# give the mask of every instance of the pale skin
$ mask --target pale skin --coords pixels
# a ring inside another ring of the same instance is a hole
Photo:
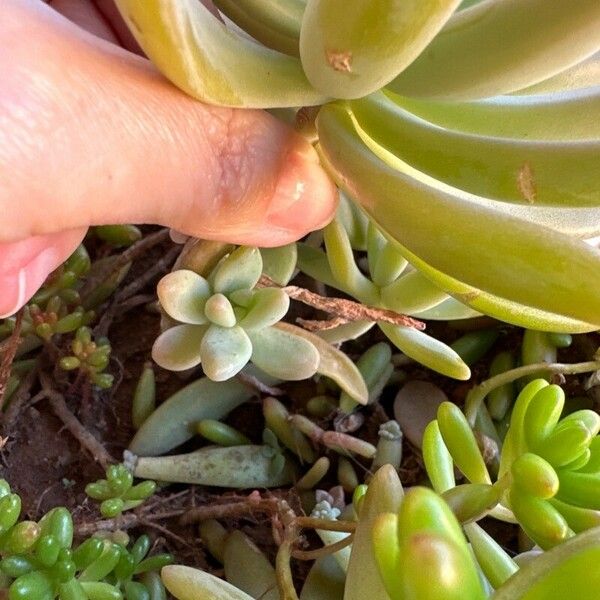
[[[263,111],[227,109],[207,106],[186,96],[166,81],[139,52],[110,0],[53,0],[49,5],[39,0],[3,0],[0,22],[0,286],[0,316],[12,315],[34,294],[49,273],[65,260],[82,240],[89,225],[123,223],[156,223],[197,237],[260,246],[274,246],[288,243],[329,222],[335,209],[336,191],[319,165],[315,151],[304,139]]]

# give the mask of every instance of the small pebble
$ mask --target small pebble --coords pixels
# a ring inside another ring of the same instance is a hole
[[[438,387],[430,382],[418,381],[410,381],[403,386],[397,394],[394,403],[394,415],[399,424],[403,434],[414,446],[421,447],[424,429],[436,416],[439,405],[448,399],[445,393]]]

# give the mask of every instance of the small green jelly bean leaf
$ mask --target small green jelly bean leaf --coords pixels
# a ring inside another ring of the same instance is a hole
[[[559,481],[558,476],[551,464],[538,455],[530,453],[526,453],[517,458],[513,463],[511,471],[513,478],[514,484],[520,488],[524,493],[531,495],[537,498],[548,499],[556,495],[559,488]]]
[[[437,417],[439,428],[445,444],[457,466],[472,483],[492,483],[489,474],[473,433],[462,411],[454,404],[450,402],[444,402],[439,406]]]

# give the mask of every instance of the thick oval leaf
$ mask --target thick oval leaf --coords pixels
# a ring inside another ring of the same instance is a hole
[[[590,56],[600,48],[598,25],[600,18],[600,4],[595,0],[579,0],[567,3],[542,0],[486,0],[467,10],[456,13],[420,56],[390,84],[389,88],[403,95],[431,97],[457,100],[489,97],[513,91],[541,81]]]
[[[238,324],[248,332],[259,330],[272,325],[276,323],[282,319],[288,311],[290,302],[289,297],[284,291],[278,288],[263,288],[255,291],[250,302],[246,316]]]
[[[460,0],[376,0],[308,0],[303,19],[300,37],[300,54],[303,66],[309,80],[317,89],[330,96],[342,98],[355,98],[363,96],[383,87],[414,60],[438,32],[460,3]]]
[[[163,74],[188,94],[211,104],[239,107],[267,108],[316,105],[323,103],[327,99],[309,84],[298,59],[266,48],[228,28],[201,3],[194,0],[183,0],[176,2],[169,0],[117,0],[117,5],[130,30],[146,54]]]
[[[438,372],[453,378],[463,380],[469,379],[471,373],[469,368],[455,351],[445,344],[421,331],[412,328],[380,322],[378,325],[391,342],[406,355],[420,363]]]
[[[263,266],[262,260],[260,252],[257,248],[241,246],[224,258],[211,275],[214,291],[226,294],[243,289],[250,289],[254,287],[258,281],[262,272]]]
[[[256,545],[242,531],[234,530],[227,537],[224,546],[224,562],[225,576],[228,582],[255,598],[260,598],[264,600],[280,600],[274,567]]]
[[[516,94],[541,94],[562,92],[568,90],[577,90],[594,87],[600,85],[600,52],[596,52],[594,55],[555,75],[538,83],[523,89],[517,91]]]
[[[212,0],[216,7],[224,14],[255,39],[268,47],[293,56],[299,56],[299,46],[300,28],[305,5],[304,0]]]
[[[431,309],[439,305],[443,302],[448,299],[447,294],[435,285],[418,271],[413,271],[403,275],[388,285],[381,289],[381,296],[382,304],[387,308],[403,314],[409,314],[421,312]]]
[[[198,365],[201,361],[201,345],[204,334],[207,330],[207,326],[199,325],[178,325],[163,332],[156,340],[153,346],[152,353],[153,360],[160,366],[166,369],[174,371],[183,371]]]
[[[290,381],[306,379],[315,374],[319,365],[319,353],[314,345],[308,341],[285,330],[273,327],[269,327],[249,333],[253,346],[251,359],[254,364],[269,375],[284,380]]]
[[[178,565],[170,565],[162,569],[161,578],[167,589],[173,596],[179,600],[254,600],[250,596],[221,579],[200,570]]]
[[[221,419],[232,410],[253,396],[254,392],[247,386],[235,380],[216,383],[204,377],[189,384],[171,396],[156,409],[144,422],[130,443],[129,450],[138,456],[151,456],[164,454],[195,436],[195,424],[205,419]]]
[[[200,351],[203,369],[206,375],[214,381],[224,381],[234,376],[246,365],[252,353],[252,344],[244,330],[238,326],[227,328],[211,325],[203,336]]]
[[[201,276],[191,270],[181,269],[165,275],[159,282],[157,288],[157,293],[161,306],[170,317],[181,322],[191,324],[203,324],[207,322],[204,312],[204,305],[212,293],[209,283]]]
[[[272,248],[261,248],[260,251],[263,263],[263,273],[280,286],[285,286],[291,280],[296,268],[297,256],[297,247],[295,242],[284,246]]]
[[[411,263],[423,271],[423,263],[455,279],[493,295],[548,312],[600,326],[600,251],[587,244],[473,201],[469,199],[432,186],[406,165],[405,172],[394,170],[377,158],[360,141],[345,110],[330,105],[322,109],[317,120],[322,154],[339,183],[363,206],[380,227],[396,240]],[[472,299],[465,297],[465,301],[473,306]]]
[[[540,140],[529,137],[525,139],[504,138],[447,129],[415,116],[394,103],[382,93],[351,103],[352,111],[361,127],[374,141],[416,169],[450,185],[477,195],[498,200],[522,203],[564,206],[597,206],[596,219],[600,221],[600,135],[594,139]],[[600,110],[600,91],[596,102]],[[491,118],[497,120],[501,115]]]
[[[521,138],[545,140],[594,139],[600,138],[600,88],[570,90],[533,96],[499,96],[477,102],[453,103],[430,101],[420,99],[401,97],[389,92],[388,97],[394,102],[414,115],[447,129],[457,130],[467,133],[504,138]]]
[[[354,400],[360,404],[368,404],[368,390],[363,378],[355,364],[342,352],[335,348],[318,336],[312,333],[288,323],[279,322],[275,327],[292,335],[303,338],[309,342],[317,349],[319,356],[319,361],[317,372],[332,379]]]

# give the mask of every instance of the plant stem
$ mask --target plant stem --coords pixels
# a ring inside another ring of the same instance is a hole
[[[493,377],[483,382],[469,391],[465,404],[465,414],[472,428],[475,424],[476,416],[481,405],[487,395],[493,390],[506,384],[511,383],[520,378],[537,373],[542,370],[549,373],[555,374],[575,374],[591,372],[600,369],[600,361],[588,361],[586,362],[570,364],[558,363],[539,363],[522,366],[500,374]]]

